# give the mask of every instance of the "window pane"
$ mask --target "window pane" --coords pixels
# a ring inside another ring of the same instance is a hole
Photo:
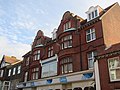
[[[89,33],[87,36],[87,41],[90,41],[91,39],[91,35]]]
[[[92,18],[94,18],[94,12],[92,12]]]
[[[98,16],[97,11],[96,9],[95,12],[95,17]]]
[[[89,20],[91,20],[91,14],[89,14]]]
[[[72,72],[72,63],[68,64],[68,71],[71,72]]]
[[[67,68],[67,64],[65,64],[64,67],[64,73],[67,73],[68,72]]]

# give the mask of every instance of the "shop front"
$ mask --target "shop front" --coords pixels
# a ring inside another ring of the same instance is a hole
[[[96,90],[94,89],[95,83],[93,70],[88,70],[86,71],[78,72],[64,75],[52,77],[50,78],[41,79],[27,82],[20,83],[16,86],[19,88],[23,88],[23,90]]]

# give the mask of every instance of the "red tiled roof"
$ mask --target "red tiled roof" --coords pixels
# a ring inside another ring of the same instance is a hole
[[[11,56],[4,56],[5,63],[6,62],[12,64],[17,62],[21,60],[15,59],[17,58],[13,56],[9,57]]]

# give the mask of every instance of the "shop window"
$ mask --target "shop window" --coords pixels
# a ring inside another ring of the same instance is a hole
[[[38,50],[34,52],[34,60],[40,60],[40,50]]]
[[[48,48],[48,57],[54,56],[53,55],[53,46],[52,46]]]
[[[86,41],[89,42],[90,42],[96,39],[95,30],[96,29],[92,28],[86,31]]]
[[[81,87],[77,87],[72,90],[82,90],[82,88]]]
[[[108,65],[110,78],[111,81],[120,81],[120,61],[119,57],[116,57],[108,59]]]
[[[90,68],[88,69],[93,68],[94,58],[95,55],[96,57],[97,53],[96,51],[91,51],[93,52],[89,52],[87,55],[88,59],[88,68]]]
[[[32,80],[37,79],[38,79],[39,69],[40,68],[33,68],[32,71]]]
[[[69,35],[64,37],[60,40],[62,41],[61,45],[61,49],[71,48],[72,46],[72,35]]]
[[[63,58],[60,62],[61,70],[62,74],[73,72],[73,68],[72,59],[71,57],[65,57],[67,58]]]
[[[55,59],[50,61],[44,62],[42,64],[42,77],[47,77],[57,75],[57,59]]]
[[[85,87],[84,90],[95,90],[95,88],[91,86],[87,87]]]

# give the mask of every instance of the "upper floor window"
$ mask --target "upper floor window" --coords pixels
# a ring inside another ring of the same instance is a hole
[[[53,46],[52,46],[48,48],[48,57],[54,56],[53,55]]]
[[[32,80],[37,79],[38,79],[38,73],[39,75],[38,71],[39,73],[39,68],[33,68],[32,71]]]
[[[108,65],[110,78],[111,81],[120,81],[120,61],[119,57],[116,57],[108,59]]]
[[[26,66],[29,65],[29,59],[31,58],[27,57],[26,62]]]
[[[9,69],[8,74],[9,77],[11,74],[11,69]]]
[[[21,68],[21,66],[18,66],[18,70],[17,74],[20,74]]]
[[[28,78],[28,72],[25,72],[24,77],[24,82],[27,82]]]
[[[65,23],[64,26],[64,31],[71,28],[71,22],[69,21]]]
[[[97,17],[98,15],[98,11],[96,10],[93,11],[88,14],[89,21],[90,20],[91,20]]]
[[[96,39],[95,30],[96,29],[92,28],[86,31],[86,41],[88,42],[92,41]]]
[[[3,74],[4,70],[0,70],[0,77],[3,77]]]
[[[15,75],[16,69],[14,66],[13,71],[13,75]]]
[[[46,62],[42,62],[42,77],[47,77],[57,75],[57,58],[56,60],[55,58],[51,60]]]
[[[91,51],[93,52],[89,52],[87,55],[88,59],[88,66],[89,70],[91,68],[93,68],[94,60],[94,56],[98,55],[97,54],[97,52],[95,51]]]
[[[34,52],[34,60],[40,60],[40,50],[38,50]]]
[[[66,57],[68,58],[64,58],[60,61],[60,65],[62,74],[66,73],[73,72],[73,68],[72,59],[71,57]]]
[[[41,38],[40,38],[36,40],[36,46],[41,44]]]
[[[66,36],[62,38],[61,49],[69,48],[72,47],[72,35],[67,35],[69,36]]]

